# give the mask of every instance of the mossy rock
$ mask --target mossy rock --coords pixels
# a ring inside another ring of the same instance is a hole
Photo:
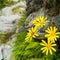
[[[8,42],[12,34],[13,33],[7,33],[5,34],[0,34],[0,45],[4,43]]]

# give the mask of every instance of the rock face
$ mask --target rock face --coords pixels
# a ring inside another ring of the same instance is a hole
[[[26,7],[26,2],[24,1],[22,1],[18,3],[9,7],[6,7],[2,9],[2,15],[7,16],[8,15],[12,15],[13,11],[12,10],[17,7]],[[13,15],[15,15],[14,13]]]
[[[12,41],[7,42],[6,44],[2,44],[0,47],[0,60],[9,60],[11,56],[10,55],[12,50],[11,49],[12,45]]]
[[[27,4],[26,2],[27,7],[26,10],[26,14],[27,16],[32,13],[37,11],[42,7],[46,7],[44,8],[48,10],[47,13],[47,14],[51,16],[55,16],[55,15],[59,14],[60,10],[59,12],[60,8],[60,0],[38,0],[40,1],[36,0],[26,0]]]
[[[37,16],[44,16],[47,17],[51,21],[51,23],[47,23],[44,29],[43,29],[43,32],[49,25],[56,25],[58,27],[59,31],[60,31],[59,25],[60,26],[60,19],[59,16],[60,16],[60,13],[59,10],[60,8],[59,7],[60,7],[60,4],[59,3],[60,3],[60,0],[53,0],[53,1],[52,0],[40,0],[38,1],[38,0],[26,0],[27,3],[26,4],[27,5],[26,12],[28,13],[26,14],[28,16],[25,23],[25,28],[28,28],[32,26],[31,21],[34,20]],[[59,3],[58,2],[59,2]],[[38,6],[38,7],[37,7]],[[59,13],[58,13],[59,12]]]
[[[59,31],[60,31],[60,14],[58,14],[58,15],[53,17],[52,20],[53,18],[52,22],[57,26]]]
[[[25,4],[26,2],[25,1],[22,1],[12,6],[3,8],[1,12],[1,15],[0,15],[0,33],[2,34],[3,33],[4,34],[4,33],[7,33],[6,37],[7,39],[4,39],[5,43],[2,44],[2,45],[0,45],[0,60],[14,60],[14,59],[12,59],[10,56],[11,56],[11,54],[12,52],[11,52],[11,48],[12,48],[12,41],[14,41],[16,39],[15,36],[13,38],[12,36],[15,29],[16,28],[16,24],[18,21],[22,17],[22,14],[20,14],[20,12],[18,13],[17,11],[16,13],[12,14],[14,12],[12,11],[14,8],[16,8],[16,7],[22,7],[22,8],[19,8],[20,10],[22,10],[22,11],[25,10],[26,4]],[[1,41],[4,41],[0,38],[0,43]],[[11,40],[10,38],[12,38]],[[8,35],[8,36],[7,36]],[[1,36],[0,36],[1,37]],[[8,38],[7,37],[8,37]],[[7,40],[7,41],[6,41]]]
[[[13,9],[16,9],[14,8],[21,6],[19,7],[24,7],[24,10],[23,8],[19,8],[21,12],[21,9],[22,11],[25,10],[26,4],[26,2],[24,1],[22,1],[18,3],[9,7],[7,7],[3,8],[1,12],[2,12],[2,15],[0,17],[0,32],[8,32],[6,33],[11,32],[13,32],[15,30],[16,26],[17,20],[21,18],[21,14],[19,14],[20,12],[17,12],[13,14]]]
[[[41,28],[37,29],[41,32],[38,32],[41,36],[44,35],[44,31],[46,30],[48,26],[52,25],[53,26],[57,26],[59,31],[60,31],[60,17],[59,19],[60,15],[60,14],[59,14],[55,16],[50,16],[46,14],[46,10],[43,9],[45,8],[40,8],[40,10],[36,12],[31,13],[27,18],[25,24],[25,28],[28,29],[32,27],[31,21],[33,20],[38,16],[43,16],[47,17],[50,21],[51,22],[47,22],[45,27],[43,29]]]
[[[0,16],[0,32],[13,32],[16,27],[16,20],[21,17],[17,15],[11,15],[9,16]]]
[[[39,29],[43,35],[42,31],[45,31],[46,30],[48,26],[53,25],[53,26],[56,25],[57,26],[59,31],[60,31],[60,17],[59,19],[60,15],[60,12],[58,10],[60,6],[60,3],[59,5],[60,1],[59,0],[58,1],[56,0],[52,0],[54,1],[50,0],[49,1],[47,0],[38,0],[40,1],[34,0],[26,0],[27,4],[26,3],[27,7],[26,12],[27,12],[27,16],[28,16],[25,23],[25,28],[27,28],[27,29],[32,27],[31,21],[33,20],[38,16],[43,16],[47,17],[50,21],[50,23],[46,23],[46,27],[45,25],[44,29],[39,28]],[[57,2],[59,1],[59,3]],[[51,3],[52,1],[52,5]],[[58,4],[57,5],[57,3],[58,3]],[[42,4],[43,4],[43,5],[42,6]],[[38,6],[38,7],[37,8],[37,6]],[[58,12],[59,12],[59,13],[58,14]]]
[[[45,13],[45,12],[44,8],[40,8],[42,9],[39,9],[39,11],[31,13],[27,18],[25,24],[25,28],[28,28],[32,26],[31,21],[33,20],[38,16],[46,16]]]
[[[27,9],[26,7],[26,9],[27,13],[26,11],[27,16],[32,13],[39,10],[42,6],[43,2],[43,0],[38,0],[40,1],[34,0],[26,0]]]

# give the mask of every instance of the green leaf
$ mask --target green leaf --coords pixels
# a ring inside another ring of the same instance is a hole
[[[16,24],[19,26],[23,26],[25,22],[27,17],[25,16],[27,15],[23,15],[19,22]]]
[[[24,31],[22,32],[17,34],[16,37],[17,35],[17,41],[18,39],[21,43],[22,40],[22,43],[25,39],[25,37],[27,33],[28,32]],[[18,43],[19,43],[19,42],[18,41]]]
[[[25,48],[28,49],[29,49],[38,47],[39,43],[37,42],[30,42],[30,44]]]
[[[30,50],[26,50],[24,54],[25,56],[28,55],[26,56],[30,56],[35,55],[32,53],[34,52]]]

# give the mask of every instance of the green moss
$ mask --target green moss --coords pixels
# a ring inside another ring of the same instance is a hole
[[[11,33],[8,33],[4,34],[0,34],[0,45],[3,43],[7,43],[5,42],[9,41],[9,39],[11,35]]]
[[[22,17],[17,24],[18,27],[19,25],[19,27],[24,25],[25,22],[27,17],[25,16],[27,15],[23,15]]]

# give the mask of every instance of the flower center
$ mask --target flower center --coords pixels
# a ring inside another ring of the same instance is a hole
[[[46,47],[49,48],[52,46],[49,44],[47,44]]]
[[[53,36],[56,34],[53,32],[51,32],[50,35]]]
[[[45,23],[43,21],[39,23],[42,25]]]
[[[34,32],[31,32],[32,37],[34,34]]]

